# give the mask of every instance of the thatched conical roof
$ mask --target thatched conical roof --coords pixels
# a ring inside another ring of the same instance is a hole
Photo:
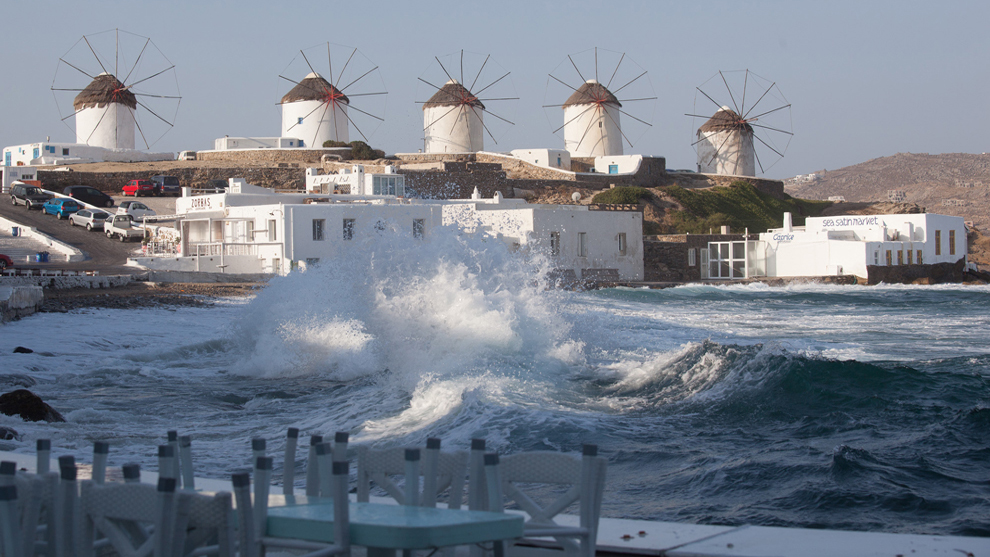
[[[618,99],[604,86],[595,80],[588,80],[570,96],[564,104],[563,109],[571,106],[587,104],[610,104],[621,107],[622,106]]]
[[[699,128],[698,132],[715,132],[733,130],[746,131],[750,133],[754,131],[751,125],[744,120],[740,115],[727,106],[723,106],[707,121]]]
[[[281,104],[289,103],[293,102],[314,100],[319,101],[327,101],[332,97],[338,102],[349,104],[349,98],[338,89],[317,73],[310,73],[301,81],[280,99]]]
[[[76,111],[86,108],[99,107],[101,108],[111,103],[122,104],[136,110],[137,102],[135,95],[129,90],[113,75],[106,73],[102,73],[94,78],[92,82],[75,97],[73,106]]]
[[[441,88],[423,105],[423,109],[435,107],[467,105],[485,110],[485,107],[482,102],[478,99],[466,88],[455,80],[450,80]]]

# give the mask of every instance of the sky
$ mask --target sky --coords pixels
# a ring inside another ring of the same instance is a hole
[[[625,147],[626,152],[666,157],[668,168],[694,168],[693,132],[701,122],[684,114],[717,108],[698,99],[699,85],[723,104],[717,72],[740,76],[747,69],[775,86],[790,108],[788,127],[793,133],[784,155],[764,175],[773,179],[842,167],[897,153],[987,152],[987,111],[990,2],[902,1],[894,2],[674,1],[548,2],[537,0],[387,2],[140,1],[40,1],[7,3],[0,42],[7,61],[0,97],[6,109],[0,128],[0,144],[6,146],[42,141],[74,142],[74,132],[60,119],[69,114],[51,90],[53,85],[83,87],[90,81],[59,62],[85,58],[80,38],[119,28],[129,36],[147,37],[174,68],[166,85],[144,91],[150,94],[178,91],[182,97],[168,132],[152,145],[151,151],[210,150],[216,137],[280,135],[279,100],[292,84],[278,76],[300,66],[299,50],[328,43],[356,48],[388,92],[380,123],[368,142],[388,153],[414,152],[423,146],[423,105],[430,92],[420,79],[437,83],[437,58],[456,59],[461,50],[478,61],[490,55],[491,68],[504,68],[511,76],[488,91],[519,99],[491,104],[491,111],[514,122],[495,131],[498,121],[490,119],[498,145],[486,138],[486,150],[503,152],[523,148],[563,148],[563,137],[552,132],[564,122],[559,110],[543,106],[564,101],[547,97],[570,54],[626,55],[622,71],[638,67],[649,73],[634,86],[648,85],[656,102],[627,104],[630,115],[646,122]],[[150,53],[138,71],[153,71]],[[147,116],[149,130],[158,121]]]

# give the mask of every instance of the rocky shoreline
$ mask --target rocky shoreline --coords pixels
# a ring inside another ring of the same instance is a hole
[[[44,289],[44,301],[39,311],[51,313],[62,313],[81,308],[104,308],[121,309],[154,308],[181,306],[210,307],[219,298],[252,296],[264,287],[264,283],[245,283],[217,284],[132,282],[127,285],[110,289],[90,289],[86,288],[66,289]]]

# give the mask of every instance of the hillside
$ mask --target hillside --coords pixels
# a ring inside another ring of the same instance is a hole
[[[785,181],[785,191],[792,196],[809,199],[827,199],[831,196],[843,196],[847,202],[879,202],[891,200],[887,192],[898,191],[905,193],[901,201],[919,205],[929,212],[960,216],[984,230],[990,228],[990,155],[953,153],[936,155],[900,153],[892,156],[879,158],[836,170],[827,170]],[[833,210],[841,210],[843,204],[837,204]]]

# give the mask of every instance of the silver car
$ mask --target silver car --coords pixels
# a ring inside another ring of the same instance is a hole
[[[75,226],[85,226],[87,230],[91,231],[95,229],[103,229],[104,222],[111,214],[100,210],[86,209],[82,209],[69,215],[69,224]]]

